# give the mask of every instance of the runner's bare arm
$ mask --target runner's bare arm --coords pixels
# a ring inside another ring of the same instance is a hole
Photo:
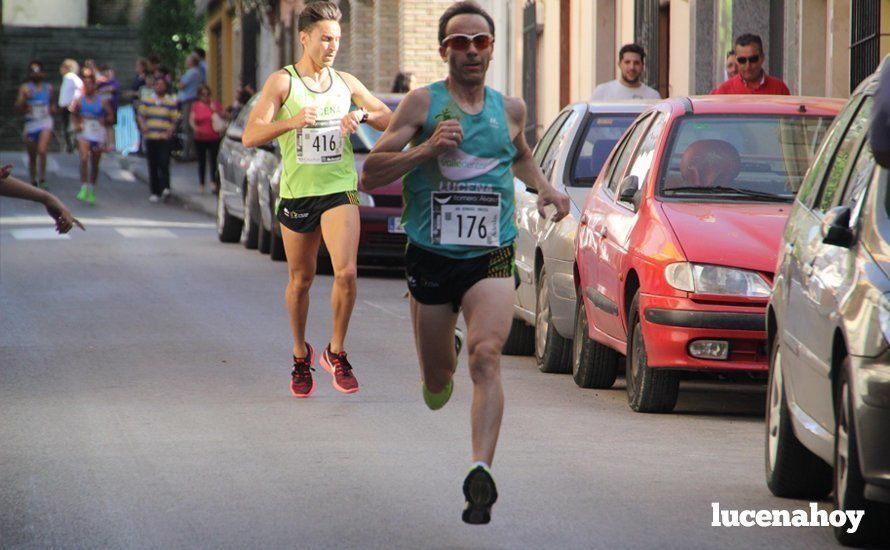
[[[74,101],[70,109],[72,114],[71,118],[74,129],[78,132],[82,130],[82,119],[80,107],[80,101]],[[144,125],[144,120],[141,114],[138,118],[138,122],[141,130]]]
[[[19,89],[17,97],[15,102],[15,106],[22,111],[26,111],[27,101],[27,87],[23,84]]]
[[[548,182],[541,169],[534,160],[532,151],[527,142],[523,131],[526,120],[526,107],[524,101],[519,98],[505,98],[505,109],[514,145],[517,151],[512,168],[514,175],[528,185],[538,191],[538,209],[540,214],[545,217],[543,208],[548,205],[553,205],[556,209],[553,221],[559,221],[569,213],[569,201],[568,196],[555,190],[553,186]]]
[[[109,126],[114,125],[114,111],[111,104],[107,99],[102,99],[101,103],[105,113],[104,123]]]
[[[268,142],[289,131],[314,123],[315,117],[315,108],[309,107],[303,109],[298,113],[291,113],[292,117],[279,121],[273,121],[277,113],[281,108],[290,89],[290,75],[285,71],[279,71],[274,73],[266,80],[259,98],[250,113],[248,121],[243,133],[242,142],[245,147],[254,147]]]
[[[365,160],[361,177],[364,186],[371,189],[391,183],[419,164],[432,157],[429,149],[423,145],[406,150],[405,148],[419,133],[422,129],[430,102],[429,92],[425,89],[418,89],[408,93],[397,108],[388,127]]]
[[[380,131],[385,131],[389,124],[392,116],[392,112],[386,104],[369,92],[367,88],[355,77],[351,74],[340,71],[338,73],[342,76],[347,85],[351,89],[353,103],[358,107],[363,109],[368,112],[368,117],[367,124]]]

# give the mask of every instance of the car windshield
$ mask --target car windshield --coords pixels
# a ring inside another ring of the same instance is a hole
[[[681,120],[674,132],[665,159],[658,188],[660,196],[681,199],[699,200],[703,197],[716,198],[720,200],[755,200],[792,201],[806,172],[831,122],[833,117],[748,115],[691,116]]]
[[[598,115],[593,117],[587,129],[586,135],[575,160],[572,173],[572,185],[579,187],[591,187],[598,176],[603,165],[614,147],[625,131],[636,118],[636,114],[620,115]]]

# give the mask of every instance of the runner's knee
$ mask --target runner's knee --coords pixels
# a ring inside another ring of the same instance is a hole
[[[471,377],[474,383],[483,382],[497,377],[499,370],[499,361],[501,353],[501,346],[493,339],[486,339],[475,343],[471,343],[469,347],[469,364]]]
[[[354,265],[347,268],[335,269],[334,277],[335,279],[335,284],[353,286],[356,284],[357,276],[357,269]]]
[[[304,271],[291,271],[289,275],[289,286],[300,295],[307,295],[311,287],[313,280],[313,276]]]

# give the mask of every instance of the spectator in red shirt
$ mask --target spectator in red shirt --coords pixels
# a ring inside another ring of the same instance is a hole
[[[724,82],[712,93],[717,94],[750,94],[773,95],[790,95],[790,91],[782,80],[768,75],[763,69],[765,58],[761,38],[753,34],[743,34],[736,39],[734,48],[738,70],[738,74]]]
[[[189,116],[189,123],[193,131],[198,163],[199,183],[200,190],[204,194],[206,165],[209,160],[211,178],[214,185],[214,193],[218,193],[219,184],[217,166],[217,158],[222,137],[221,132],[224,116],[224,112],[220,103],[213,99],[211,89],[205,84],[201,84],[198,90],[198,98],[192,106]]]

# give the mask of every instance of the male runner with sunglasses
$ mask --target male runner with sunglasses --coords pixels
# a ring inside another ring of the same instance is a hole
[[[504,399],[500,375],[500,354],[511,325],[513,303],[514,175],[538,189],[538,208],[555,205],[554,221],[568,214],[569,197],[554,190],[535,163],[523,134],[526,110],[522,99],[509,98],[484,85],[486,71],[492,56],[494,24],[490,16],[474,2],[466,1],[452,4],[439,19],[439,53],[448,66],[447,79],[410,92],[398,107],[391,124],[365,162],[362,181],[369,187],[384,185],[407,173],[404,182],[405,209],[402,219],[409,241],[406,256],[407,283],[411,294],[410,306],[420,367],[422,396],[430,409],[437,410],[446,404],[453,391],[453,374],[457,365],[453,336],[459,312],[462,308],[468,331],[469,368],[474,387],[471,415],[473,465],[462,486],[467,501],[462,520],[474,524],[488,523],[497,492],[490,471],[502,418]]]
[[[763,69],[765,57],[761,38],[757,35],[751,34],[743,34],[736,39],[734,49],[738,71],[737,75],[722,83],[712,94],[748,94],[771,95],[790,95],[790,91],[782,80],[768,75]]]
[[[320,359],[320,364],[332,375],[334,388],[344,393],[356,393],[360,388],[344,348],[347,328],[356,297],[356,267],[360,225],[357,193],[357,174],[349,136],[364,122],[383,132],[387,126],[392,112],[355,77],[332,69],[341,36],[339,8],[329,0],[309,3],[300,14],[298,24],[303,53],[299,62],[275,73],[267,79],[260,97],[250,115],[242,140],[246,147],[253,147],[277,138],[281,148],[283,167],[277,216],[281,226],[289,272],[289,282],[285,293],[294,339],[291,391],[295,397],[308,398],[315,389],[311,373],[316,350],[305,341],[310,289],[315,275],[317,255],[322,237],[330,254],[335,276],[331,299],[333,314],[333,334]],[[359,108],[350,111],[352,104]]]

